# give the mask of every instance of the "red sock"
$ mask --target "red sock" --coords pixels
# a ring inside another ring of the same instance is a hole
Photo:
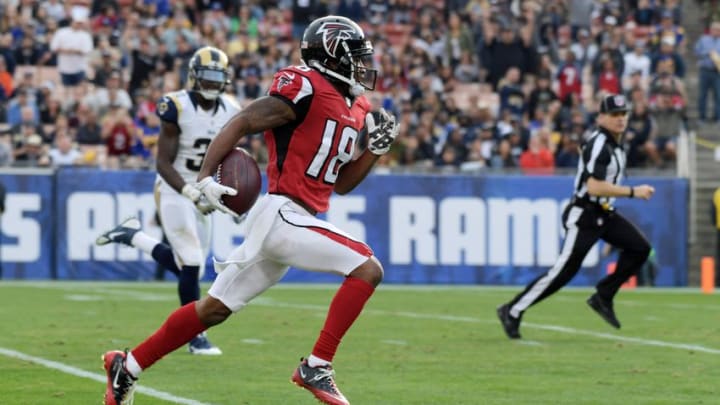
[[[191,302],[174,311],[157,331],[143,342],[131,351],[135,359],[143,370],[149,367],[166,355],[188,342],[194,337],[208,328],[200,320],[195,309],[195,302]]]
[[[347,277],[334,297],[330,305],[325,323],[318,339],[313,349],[312,354],[317,357],[330,362],[333,360],[336,351],[341,339],[354,322],[361,312],[365,304],[374,292],[375,288],[367,282],[357,278]]]

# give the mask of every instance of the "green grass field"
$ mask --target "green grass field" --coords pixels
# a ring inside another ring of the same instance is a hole
[[[353,404],[715,404],[720,402],[720,305],[716,296],[703,295],[691,290],[652,290],[621,291],[615,307],[624,329],[617,331],[611,328],[584,304],[590,289],[567,289],[525,313],[521,341],[507,340],[495,316],[495,307],[521,288],[385,287],[379,289],[343,342],[335,361],[338,385]],[[175,283],[50,283],[0,282],[0,321],[4,326],[0,338],[0,405],[101,404],[104,386],[100,357],[105,350],[133,347],[155,329],[176,306]],[[224,356],[211,358],[190,356],[184,347],[143,373],[134,404],[316,404],[311,395],[288,381],[301,356],[308,355],[324,318],[326,308],[337,286],[279,285],[209,333],[212,341],[224,350]]]

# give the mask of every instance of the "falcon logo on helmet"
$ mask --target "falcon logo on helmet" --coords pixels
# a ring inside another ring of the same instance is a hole
[[[322,34],[322,41],[326,52],[333,57],[337,57],[337,50],[338,46],[342,40],[347,40],[352,39],[352,35],[354,32],[354,28],[349,25],[339,22],[326,22],[321,25],[315,34]]]

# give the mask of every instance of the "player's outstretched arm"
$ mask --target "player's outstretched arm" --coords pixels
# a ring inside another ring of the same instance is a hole
[[[236,115],[225,125],[217,136],[213,139],[208,148],[198,175],[198,181],[214,174],[217,168],[224,158],[235,146],[241,138],[249,134],[258,133],[287,124],[296,118],[293,110],[281,99],[271,96],[265,96],[254,101]]]

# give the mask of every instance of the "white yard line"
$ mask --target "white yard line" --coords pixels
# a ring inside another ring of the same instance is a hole
[[[711,348],[696,344],[680,343],[624,336],[615,334],[597,332],[555,325],[524,322],[522,327],[540,329],[569,334],[590,336],[601,339],[620,341],[642,345],[668,348],[672,349],[696,351],[711,354],[720,354],[720,349]],[[34,282],[9,282],[5,286],[19,285],[40,288],[64,288],[71,289],[79,286],[92,287],[92,292],[100,294],[132,295],[137,299],[142,299],[144,295],[150,295],[156,299],[161,298],[155,293],[143,293],[132,290],[147,286],[158,287],[158,283],[132,283]],[[440,320],[452,322],[495,324],[497,320],[482,319],[473,317],[436,314],[430,314],[402,311],[388,311],[367,309],[367,314],[398,316],[409,318]],[[388,286],[387,290],[432,291],[455,289],[474,289],[480,292],[517,290],[517,287],[496,287],[474,286],[459,287],[453,286]],[[258,297],[250,305],[316,310],[324,313],[328,310],[326,306],[281,302],[265,297]],[[296,289],[322,289],[331,288],[336,289],[338,285],[312,284],[281,284],[273,288]],[[690,293],[698,290],[690,288],[666,289],[661,288],[633,290],[644,294],[661,293]],[[697,308],[699,305],[668,304],[676,309],[686,309]],[[590,288],[571,288],[570,291],[590,291]],[[131,288],[128,290],[116,290],[111,287]],[[174,283],[167,285],[174,287]]]
[[[711,354],[720,355],[720,349],[711,348],[700,345],[694,344],[679,343],[625,336],[614,334],[597,332],[573,328],[554,325],[523,322],[522,326],[528,328],[540,329],[569,334],[591,336],[596,338],[616,341],[620,341],[642,345],[660,347],[688,351],[686,350],[701,352]],[[400,312],[369,309],[363,312],[368,314],[397,316],[416,319],[424,319],[439,320],[453,322],[495,324],[500,328],[499,321],[475,318],[474,317],[433,314],[429,314],[401,311]],[[303,305],[288,303],[277,302],[270,299],[261,299],[254,300],[252,304],[264,306],[273,307],[296,308],[324,311],[328,310],[325,306],[313,305]]]
[[[88,379],[105,384],[107,380],[105,375],[90,372],[61,363],[38,357],[33,356],[14,350],[0,347],[0,355],[33,363],[71,375]],[[187,398],[179,397],[169,393],[138,385],[135,391],[148,396],[176,404],[193,405],[212,405],[206,403]],[[98,403],[103,393],[104,392],[98,392]]]

